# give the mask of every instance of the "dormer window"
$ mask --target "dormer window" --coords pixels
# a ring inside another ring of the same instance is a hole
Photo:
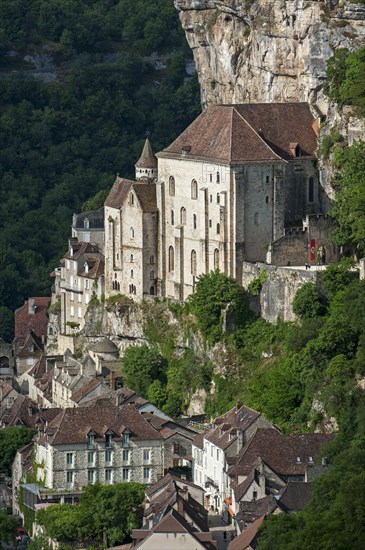
[[[86,262],[85,261],[84,267],[85,273],[88,273],[89,269],[88,263]]]
[[[112,446],[112,434],[109,433],[105,435],[105,447],[107,448],[111,448]]]
[[[70,255],[72,258],[73,255],[73,251],[74,253],[73,249],[72,245],[71,247],[70,245]]]
[[[309,463],[313,463],[314,461],[313,456],[309,456],[308,459]]]
[[[301,463],[301,459],[298,455],[296,458],[296,463],[299,464]]]
[[[88,229],[89,227],[89,220],[90,219],[86,218],[84,220],[84,228]]]
[[[289,144],[289,148],[291,156],[296,157],[300,157],[301,155],[301,148],[299,144],[300,143],[292,142]]]
[[[129,444],[129,434],[128,432],[124,432],[122,436],[122,442],[123,446],[128,446]]]
[[[88,449],[93,449],[95,444],[95,434],[92,432],[88,434],[87,439],[87,445]]]

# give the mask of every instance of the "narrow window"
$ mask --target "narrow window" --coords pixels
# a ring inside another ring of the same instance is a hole
[[[134,229],[131,227],[130,230],[130,237],[133,241],[135,234]]]
[[[169,195],[171,196],[175,196],[175,180],[173,176],[170,176],[169,181]]]
[[[183,225],[187,224],[186,223],[186,210],[183,206],[180,211],[180,223]]]
[[[212,180],[213,176],[211,172],[209,175],[209,180],[211,184],[212,182]]]
[[[220,195],[221,194],[217,193],[217,197],[216,201],[217,199],[217,204],[220,204]]]
[[[88,470],[88,483],[94,483],[94,470]]]
[[[168,260],[168,264],[169,272],[175,271],[174,270],[174,249],[171,245],[169,248]]]
[[[265,200],[266,202],[267,205],[269,202],[269,198],[267,195]]]
[[[150,468],[148,467],[144,467],[143,470],[143,478],[145,483],[150,481]]]
[[[128,446],[129,444],[129,433],[123,433],[123,446]]]
[[[88,448],[94,448],[94,441],[95,437],[94,434],[88,434],[87,444]]]
[[[111,449],[107,449],[105,452],[105,463],[107,464],[111,464],[112,462],[112,451]]]
[[[88,465],[94,465],[94,452],[92,451],[88,451]]]
[[[72,484],[73,484],[74,478],[74,472],[72,471],[67,471],[66,476],[67,483]]]
[[[122,454],[123,460],[124,463],[128,463],[129,461],[129,450],[124,449],[123,452],[123,456]]]
[[[66,462],[68,466],[74,465],[73,464],[73,453],[66,453]]]
[[[153,255],[151,255],[150,258],[150,264],[153,265],[155,264],[155,259]]]
[[[197,258],[196,251],[194,250],[192,250],[191,255],[191,273],[192,275],[196,275],[197,271]]]
[[[216,182],[219,183],[220,183],[220,175],[218,171],[216,174]]]
[[[84,228],[89,228],[89,222],[88,218],[85,218],[84,221]]]
[[[197,219],[196,214],[193,214],[193,228],[196,229],[197,227]]]
[[[198,193],[198,185],[196,180],[194,178],[191,183],[191,198],[193,199],[197,199]]]
[[[105,446],[106,448],[110,448],[112,445],[112,434],[106,434],[105,439]]]
[[[110,469],[106,469],[105,472],[105,483],[107,484],[111,484],[112,482],[112,470]]]
[[[212,225],[212,221],[210,218],[209,222],[209,226],[211,229]]]
[[[144,449],[143,454],[143,461],[149,463],[150,461],[150,450],[148,449]]]
[[[216,230],[217,234],[220,234],[220,225],[221,224],[217,223]]]
[[[210,197],[210,203],[212,203],[213,198],[211,194]]]
[[[134,259],[134,257],[132,253],[130,256],[130,262],[133,263]]]
[[[133,278],[134,276],[134,272],[132,269],[130,272],[130,277]]]
[[[129,480],[129,469],[127,468],[123,468],[122,473],[122,478],[124,482],[130,481]]]
[[[134,196],[132,192],[130,195],[130,205],[133,206],[134,204]]]
[[[171,210],[171,225],[174,225],[174,210]]]
[[[155,277],[155,273],[154,270],[151,270],[150,273],[150,278],[152,281]]]
[[[154,296],[155,294],[155,288],[156,287],[152,286],[150,288],[150,295]]]
[[[214,252],[214,270],[220,269],[219,268],[219,249],[215,249]]]
[[[270,176],[267,175],[266,178],[266,183],[269,183],[270,181]]]

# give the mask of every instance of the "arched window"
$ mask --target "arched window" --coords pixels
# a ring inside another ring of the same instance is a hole
[[[150,289],[150,295],[153,295],[151,296],[155,295],[155,290],[154,286],[151,286]]]
[[[197,258],[196,251],[194,250],[192,250],[191,255],[191,273],[192,275],[196,275],[197,271]]]
[[[150,258],[150,264],[153,265],[155,264],[155,259],[153,255],[151,255]]]
[[[196,229],[197,227],[197,218],[196,214],[193,214],[193,228]]]
[[[186,210],[183,206],[180,211],[180,223],[183,225],[187,224],[186,223]]]
[[[221,224],[217,223],[216,230],[217,234],[220,234],[220,225]]]
[[[151,270],[150,273],[150,278],[152,281],[155,277],[155,273],[154,270]]]
[[[198,185],[196,180],[194,178],[191,183],[191,198],[193,199],[197,199],[198,193]]]
[[[132,269],[130,272],[130,277],[133,278],[134,276],[134,272]]]
[[[134,196],[132,192],[130,195],[130,205],[133,206],[134,204]]]
[[[174,225],[174,210],[171,210],[171,225]]]
[[[215,249],[214,252],[214,270],[220,269],[219,268],[219,249]]]
[[[216,201],[217,199],[217,204],[220,204],[220,195],[221,194],[217,193],[217,197]]]
[[[135,235],[134,230],[131,226],[130,231],[130,237],[133,241]]]
[[[118,281],[116,285],[118,291],[120,291],[120,284]]]
[[[168,259],[168,266],[169,272],[175,271],[174,270],[174,249],[171,245],[169,248]]]
[[[213,176],[211,172],[209,175],[209,180],[211,184],[212,182],[212,178]]]
[[[218,171],[216,174],[216,182],[219,183],[220,183],[220,175]]]
[[[171,196],[175,196],[175,180],[173,176],[170,176],[169,181],[169,195]]]
[[[115,283],[113,279],[112,284],[112,288],[114,291],[115,287]]]
[[[130,262],[133,263],[134,259],[133,254],[131,254],[130,257]]]
[[[312,175],[309,179],[308,184],[308,202],[314,202],[314,179]]]
[[[254,223],[255,225],[259,225],[259,214],[256,212],[254,215]]]

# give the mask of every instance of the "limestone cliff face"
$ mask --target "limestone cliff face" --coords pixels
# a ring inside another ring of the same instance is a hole
[[[218,103],[288,101],[306,101],[317,104],[325,114],[327,107],[321,92],[324,80],[327,60],[337,47],[357,48],[365,42],[365,6],[343,0],[312,1],[298,0],[175,0],[175,6],[180,12],[180,18],[189,44],[193,51],[201,87],[203,104]]]

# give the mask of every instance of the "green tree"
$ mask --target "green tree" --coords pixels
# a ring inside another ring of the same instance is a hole
[[[326,312],[322,297],[316,287],[313,283],[306,283],[298,289],[292,304],[293,312],[302,320],[321,316]]]
[[[2,548],[1,543],[14,543],[17,531],[18,523],[11,515],[8,515],[4,509],[0,509],[0,548]]]
[[[209,343],[213,343],[219,340],[222,336],[222,326],[223,312],[227,307],[230,314],[238,326],[245,323],[250,316],[250,312],[248,307],[244,290],[239,286],[235,280],[217,270],[210,273],[199,276],[197,280],[195,293],[189,297],[189,302],[191,309],[198,319],[199,326],[203,334],[207,339]]]
[[[11,469],[17,450],[31,442],[32,439],[36,432],[30,428],[22,427],[11,427],[0,430],[0,468],[5,470],[8,476],[11,474]]]
[[[14,337],[14,315],[12,311],[8,308],[0,305],[0,337],[7,342],[11,342]]]
[[[122,377],[126,386],[134,390],[138,394],[146,398],[148,397],[148,388],[156,379],[163,383],[166,381],[166,376],[167,362],[160,354],[156,348],[144,345],[139,347],[128,347],[125,352],[121,360],[122,364]]]
[[[147,391],[147,396],[149,401],[154,404],[160,409],[162,409],[167,399],[167,388],[162,385],[161,381],[157,379],[152,382]]]

